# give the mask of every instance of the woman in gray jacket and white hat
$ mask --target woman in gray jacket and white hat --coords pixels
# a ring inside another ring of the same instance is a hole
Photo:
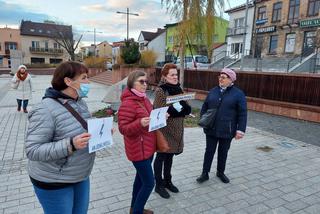
[[[21,110],[22,105],[24,113],[28,113],[27,109],[28,103],[31,98],[32,94],[32,86],[31,75],[26,71],[27,69],[25,65],[20,65],[17,72],[12,79],[12,88],[15,89],[16,89],[16,96],[18,105],[17,110],[18,111],[20,112]]]
[[[29,124],[25,144],[25,150],[29,160],[28,167],[28,172],[36,194],[46,214],[83,214],[87,213],[89,201],[89,178],[93,165],[95,157],[95,153],[88,153],[88,143],[90,136],[84,124],[80,123],[65,106],[66,102],[84,121],[92,117],[85,102],[82,98],[86,96],[89,90],[88,70],[84,65],[74,62],[65,62],[56,68],[51,84],[53,88],[48,88],[40,104],[34,106],[29,115]]]

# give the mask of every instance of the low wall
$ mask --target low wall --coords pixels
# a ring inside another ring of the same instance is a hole
[[[314,122],[320,123],[320,107],[315,106],[298,104],[285,102],[276,101],[264,99],[250,97],[246,97],[247,99],[247,108],[250,110],[278,115],[296,119],[304,120]],[[207,91],[198,90],[187,88],[186,91],[191,92],[196,92],[196,99],[203,100],[205,99],[208,93]]]
[[[149,77],[155,73],[155,69],[153,68],[144,68],[130,67],[126,67],[120,66],[120,68],[112,70],[112,84],[114,84],[122,80],[127,77],[130,73],[137,70],[141,70],[147,73],[148,77]]]

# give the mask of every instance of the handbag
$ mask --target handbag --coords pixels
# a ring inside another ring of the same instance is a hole
[[[199,126],[206,129],[211,129],[214,123],[215,117],[217,110],[216,108],[211,108],[213,109],[208,109],[207,112],[202,115],[198,123]]]
[[[218,105],[216,108],[212,108],[207,110],[200,118],[198,124],[201,127],[205,129],[211,129],[213,127],[215,119],[216,114],[222,102],[223,98],[223,96],[222,96]]]
[[[170,147],[169,148],[169,144],[168,142],[160,130],[156,130],[156,151],[159,152],[165,152],[169,151]]]
[[[169,144],[165,137],[160,130],[157,130],[155,131],[156,135],[156,151],[159,152],[166,152],[170,149]],[[146,110],[148,112],[146,108],[139,102],[137,102],[139,106]]]

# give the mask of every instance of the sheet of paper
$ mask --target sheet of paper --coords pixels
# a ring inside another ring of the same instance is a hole
[[[104,118],[92,119],[88,120],[88,131],[91,135],[91,137],[89,141],[89,153],[95,152],[113,144],[112,136],[113,118],[114,117],[108,117]]]
[[[166,120],[166,115],[168,108],[169,107],[161,107],[163,108],[158,108],[151,111],[150,118],[149,128],[149,132],[159,129],[166,126],[167,125]]]
[[[172,96],[168,96],[166,99],[166,103],[169,104],[184,100],[184,101],[189,100],[195,99],[195,94],[197,93],[184,93],[186,94],[181,94]]]

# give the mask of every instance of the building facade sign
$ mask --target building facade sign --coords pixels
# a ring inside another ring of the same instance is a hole
[[[258,19],[260,20],[256,20],[256,25],[260,25],[264,24],[269,20],[267,19]]]
[[[275,32],[276,30],[276,26],[267,26],[269,27],[257,28],[256,31],[257,34],[268,33]]]
[[[308,20],[304,20],[300,21],[300,27],[315,27],[320,26],[320,18],[316,19]]]

